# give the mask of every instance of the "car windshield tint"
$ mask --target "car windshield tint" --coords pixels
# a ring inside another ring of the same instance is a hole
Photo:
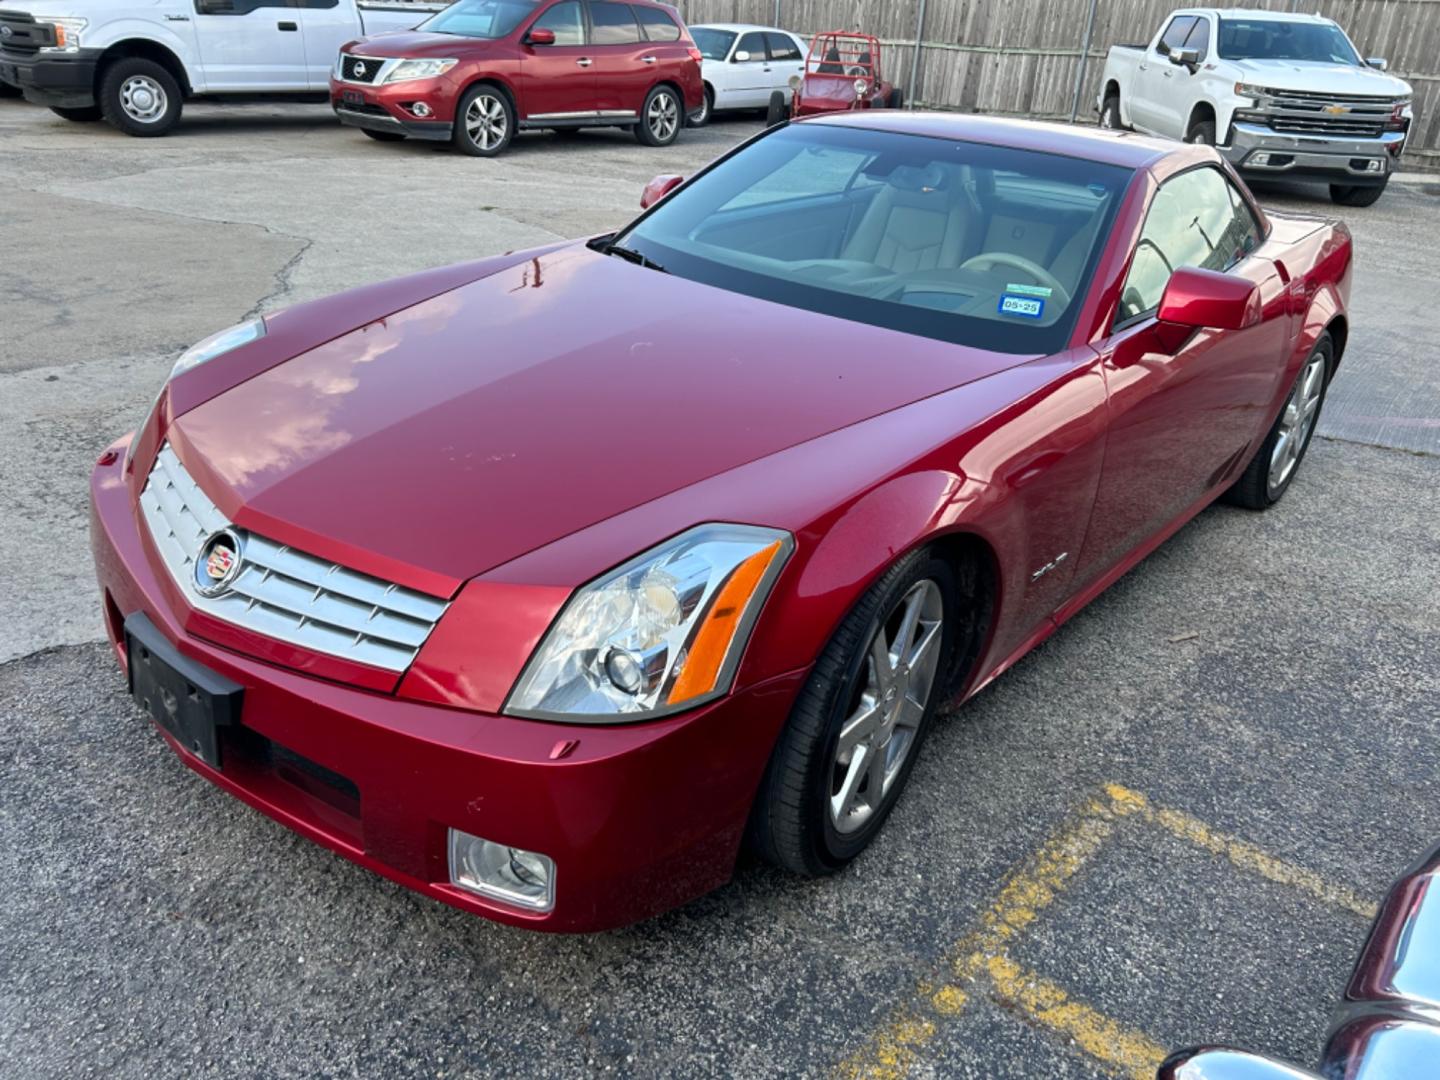
[[[1232,60],[1259,59],[1337,63],[1355,66],[1364,66],[1343,32],[1336,25],[1276,20],[1223,18],[1219,20],[1218,53],[1223,58]]]
[[[811,122],[778,129],[717,164],[678,191],[615,240],[673,275],[791,306],[923,336],[1010,353],[1046,353],[1064,348],[1125,186],[1133,175],[1129,169],[1051,154]]]
[[[692,39],[704,58],[715,60],[724,60],[729,54],[730,49],[737,36],[735,32],[703,27],[690,27]]]
[[[510,34],[538,7],[541,0],[460,0],[418,26],[419,30],[490,40],[502,38]]]

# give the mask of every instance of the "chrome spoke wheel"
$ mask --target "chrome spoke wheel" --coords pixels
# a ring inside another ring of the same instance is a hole
[[[479,148],[486,151],[496,148],[504,141],[508,128],[508,118],[504,102],[492,94],[481,94],[473,99],[466,111],[464,121],[468,138]]]
[[[679,107],[674,95],[668,92],[661,92],[653,96],[647,109],[646,122],[653,137],[660,142],[666,142],[675,135],[679,122]]]
[[[1326,363],[1324,356],[1317,353],[1308,362],[1301,374],[1281,414],[1277,438],[1272,451],[1268,475],[1268,483],[1272,491],[1282,487],[1290,477],[1309,438],[1317,419],[1324,390]]]
[[[154,123],[164,116],[168,107],[168,97],[162,86],[154,79],[145,75],[136,75],[127,79],[121,84],[119,95],[120,106],[130,118],[139,123]]]
[[[859,685],[839,735],[831,764],[828,809],[831,824],[842,834],[860,829],[880,808],[914,745],[936,681],[943,636],[944,603],[939,586],[927,577],[910,588],[876,630],[868,648]]]

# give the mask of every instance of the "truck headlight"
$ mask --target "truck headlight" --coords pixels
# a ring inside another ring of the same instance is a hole
[[[1253,84],[1249,84],[1241,82],[1234,83],[1234,93],[1239,96],[1254,98],[1258,98],[1269,95],[1269,90],[1264,87]]]
[[[385,79],[385,84],[436,77],[448,71],[459,62],[454,59],[413,59],[403,61],[394,68]]]
[[[267,329],[263,318],[254,318],[205,338],[185,351],[175,363],[170,376],[172,378],[264,336]]]
[[[88,24],[88,19],[77,17],[42,17],[36,22],[52,26],[56,36],[56,45],[42,48],[41,52],[77,52],[81,43],[81,34]]]
[[[706,524],[668,540],[584,586],[573,595],[529,661],[503,709],[509,715],[592,723],[610,723],[652,718],[695,706],[728,691],[752,626],[794,543],[790,535],[780,530],[733,524]]]

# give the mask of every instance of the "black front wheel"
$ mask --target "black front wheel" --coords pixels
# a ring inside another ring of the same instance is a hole
[[[1333,202],[1350,207],[1368,207],[1378,201],[1388,184],[1388,179],[1377,185],[1362,186],[1354,185],[1330,185],[1330,194]]]
[[[87,122],[98,121],[103,118],[103,113],[99,106],[74,107],[52,107],[51,111],[56,115],[71,122]]]
[[[700,110],[695,114],[687,118],[687,122],[690,127],[703,127],[711,120],[714,108],[714,92],[708,85],[704,88],[703,103]]]
[[[677,91],[669,85],[661,85],[653,88],[646,97],[639,120],[634,129],[637,140],[643,145],[656,147],[672,145],[678,137],[683,118],[683,104]]]
[[[1186,136],[1186,142],[1212,146],[1216,145],[1216,123],[1212,120],[1204,120],[1192,124]]]
[[[178,124],[182,109],[183,92],[177,80],[166,68],[152,60],[138,57],[130,57],[117,60],[104,69],[100,84],[99,105],[105,120],[120,131],[136,137],[158,137],[168,134]]]

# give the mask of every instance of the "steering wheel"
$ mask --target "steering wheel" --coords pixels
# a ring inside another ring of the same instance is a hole
[[[1063,307],[1070,303],[1071,297],[1067,290],[1053,274],[1043,267],[1029,259],[1019,255],[1003,252],[991,252],[976,255],[965,261],[958,269],[962,271],[971,269],[984,270],[999,266],[1006,266],[1030,275],[1039,284],[1050,288],[1056,303]]]

